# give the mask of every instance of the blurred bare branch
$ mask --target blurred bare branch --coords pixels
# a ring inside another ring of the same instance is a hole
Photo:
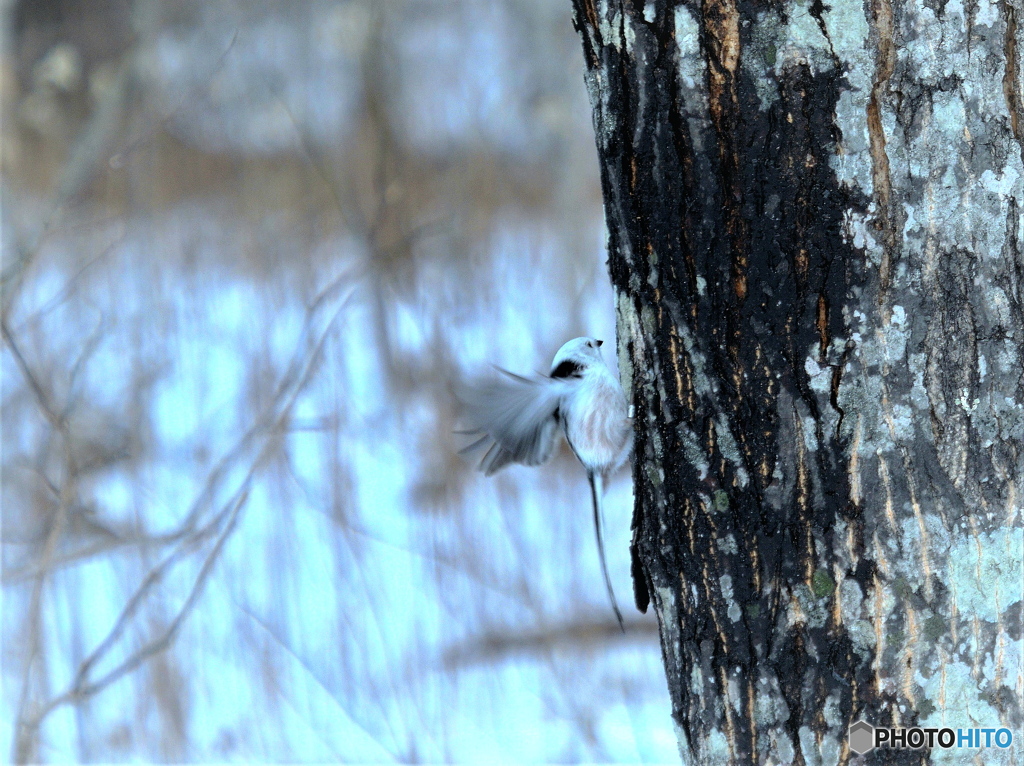
[[[512,632],[507,629],[497,629],[460,643],[445,650],[443,657],[443,665],[450,669],[502,660],[515,655],[537,656],[554,651],[566,650],[577,652],[602,647],[610,643],[647,643],[658,637],[658,626],[656,620],[636,618],[625,621],[625,633],[614,619],[591,621],[578,620],[536,631],[522,632]]]
[[[297,347],[269,406],[236,447],[211,472],[199,502],[195,503],[178,532],[163,536],[161,542],[177,544],[177,548],[147,574],[128,601],[108,634],[79,665],[70,688],[28,712],[32,660],[26,663],[21,702],[16,726],[15,763],[31,761],[40,724],[52,711],[65,704],[77,704],[98,693],[158,653],[168,648],[199,597],[208,577],[245,504],[255,475],[280,448],[295,402],[312,378],[320,359],[323,346],[352,292],[333,303],[329,300],[346,284],[344,274],[320,292],[309,307]],[[90,679],[91,670],[111,652],[155,586],[162,581],[171,568],[195,552],[212,536],[216,535],[184,603],[167,627],[98,679]],[[54,567],[82,558],[83,551],[57,560],[53,554],[63,533],[70,493],[76,473],[72,468],[61,494],[61,504],[39,560],[30,571],[35,580],[30,610],[32,626],[38,625],[43,580]],[[258,437],[263,441],[232,499],[200,527],[195,526],[229,468],[247,453]],[[70,443],[64,416],[56,412],[48,396],[29,367],[5,323],[0,321],[3,336],[49,422]],[[38,627],[34,627],[28,645],[38,646]],[[110,546],[94,548],[98,554]]]
[[[90,682],[89,675],[93,667],[109,653],[136,613],[151,588],[161,580],[169,569],[202,543],[203,538],[213,530],[214,524],[201,531],[149,573],[127,604],[108,635],[78,667],[72,688],[43,705],[29,721],[23,721],[19,727],[26,738],[33,736],[41,722],[48,714],[61,705],[79,702],[99,692],[156,654],[168,648],[181,625],[196,603],[226,540],[234,528],[240,511],[248,498],[251,475],[235,501],[225,509],[226,514],[222,528],[202,565],[186,600],[166,629],[98,679]],[[28,752],[27,744],[19,747],[18,753],[24,754]]]

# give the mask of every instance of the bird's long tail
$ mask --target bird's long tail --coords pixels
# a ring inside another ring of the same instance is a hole
[[[599,473],[588,473],[588,478],[591,490],[594,519],[599,556],[603,575],[610,601],[621,630],[625,633],[623,620],[614,592],[607,568],[603,539],[603,516],[602,509],[603,485],[603,475]]]

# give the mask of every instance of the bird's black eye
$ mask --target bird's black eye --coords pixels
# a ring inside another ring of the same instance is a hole
[[[551,377],[556,379],[561,378],[575,378],[582,377],[583,366],[579,363],[572,360],[568,359],[563,361],[552,370]]]
[[[593,348],[593,346],[592,342],[588,341],[587,344],[588,347]]]

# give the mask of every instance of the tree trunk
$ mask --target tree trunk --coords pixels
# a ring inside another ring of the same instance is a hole
[[[664,660],[683,761],[698,764],[833,764],[859,761],[847,742],[847,726],[861,718],[876,726],[1009,728],[1015,737],[1011,748],[874,750],[865,763],[1020,763],[1024,737],[1021,624],[1024,397],[1024,218],[1019,0],[807,1],[692,0],[688,3],[574,0],[576,26],[581,33],[605,198],[611,278],[617,294],[619,366],[635,415],[634,595],[642,611],[652,602],[659,618]]]

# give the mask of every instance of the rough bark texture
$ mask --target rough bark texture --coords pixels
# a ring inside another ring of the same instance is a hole
[[[1009,727],[1016,740],[1009,750],[874,751],[864,763],[1019,763],[1024,739],[1021,624],[1024,397],[1024,209],[1019,1],[768,0],[692,0],[686,3],[574,0],[575,22],[581,34],[603,181],[609,239],[609,266],[618,301],[620,369],[636,413],[634,578],[638,607],[655,607],[684,763],[854,763],[846,728],[859,717],[879,726]]]

